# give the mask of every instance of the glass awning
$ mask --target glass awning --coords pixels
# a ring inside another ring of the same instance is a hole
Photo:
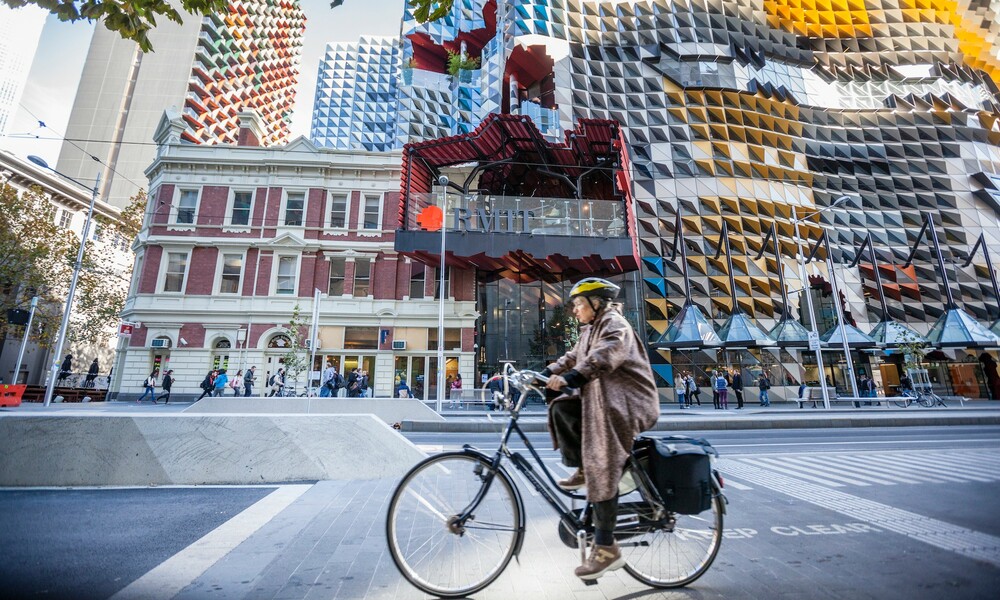
[[[991,347],[1000,345],[1000,338],[989,329],[960,308],[953,308],[946,311],[931,328],[927,336],[928,343],[937,347]]]
[[[848,345],[853,348],[859,348],[874,347],[878,345],[876,341],[853,325],[847,324],[846,330]],[[835,348],[841,346],[843,337],[842,329],[842,325],[838,324],[820,336],[821,342],[829,345]]]
[[[873,328],[869,334],[880,346],[886,346],[890,347],[915,342],[926,342],[926,338],[904,324],[893,320],[882,321]]]
[[[656,344],[668,349],[673,348],[693,348],[716,347],[721,345],[722,341],[709,320],[698,306],[692,302],[688,302],[683,306],[678,314]]]
[[[748,347],[771,346],[775,344],[774,340],[747,315],[741,311],[737,311],[724,323],[718,332],[718,336],[724,346],[741,346]]]
[[[770,337],[775,340],[776,344],[783,347],[808,347],[809,343],[809,331],[799,322],[790,316],[784,315],[769,333]]]

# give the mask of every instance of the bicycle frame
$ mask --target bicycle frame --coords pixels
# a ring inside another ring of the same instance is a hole
[[[499,447],[491,456],[469,444],[463,445],[463,451],[480,456],[490,464],[490,472],[483,477],[483,484],[476,496],[464,510],[451,521],[451,526],[461,528],[472,517],[475,510],[485,497],[497,472],[503,469],[502,462],[506,457],[560,517],[561,521],[570,525],[581,550],[585,548],[583,537],[593,533],[593,527],[587,523],[591,507],[588,502],[579,513],[566,505],[556,493],[571,499],[586,501],[586,496],[561,489],[528,438],[518,424],[520,412],[530,390],[544,396],[544,392],[529,383],[525,383],[518,401],[510,410],[510,418],[502,433]],[[666,515],[662,501],[644,472],[633,456],[629,456],[629,464],[646,501],[661,521]],[[531,456],[540,468],[548,482],[544,481],[527,458],[519,452],[513,451],[507,446],[515,433],[528,450]],[[518,556],[522,545],[527,520],[519,524],[513,556]],[[641,526],[640,519],[631,522],[619,523],[615,531],[621,533]],[[513,489],[521,513],[526,515],[520,490],[512,478],[507,475],[514,484]],[[510,395],[505,382],[504,399],[509,399]]]

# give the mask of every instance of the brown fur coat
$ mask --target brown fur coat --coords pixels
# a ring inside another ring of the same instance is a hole
[[[574,369],[588,380],[581,388],[582,416],[582,446],[583,468],[587,484],[587,499],[594,503],[616,497],[619,483],[635,436],[653,426],[659,417],[659,400],[654,378],[644,346],[620,311],[620,304],[610,304],[589,325],[581,326],[579,341],[569,352],[548,367],[554,375]],[[560,401],[574,401],[568,398]]]

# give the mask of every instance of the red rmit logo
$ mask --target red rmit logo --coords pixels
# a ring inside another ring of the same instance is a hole
[[[441,208],[433,205],[431,205],[422,209],[416,218],[417,224],[424,229],[430,231],[436,231],[441,229],[443,225],[443,212]]]

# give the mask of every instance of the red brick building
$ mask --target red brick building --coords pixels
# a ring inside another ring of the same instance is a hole
[[[434,398],[438,342],[437,269],[397,254],[394,245],[400,195],[399,155],[320,149],[303,138],[279,148],[257,146],[260,130],[252,114],[244,114],[239,146],[182,144],[183,120],[169,113],[162,120],[156,134],[157,157],[147,171],[151,189],[145,224],[137,242],[136,265],[123,319],[140,324],[123,349],[115,373],[122,395],[141,392],[141,382],[153,367],[174,369],[176,394],[200,393],[198,386],[208,369],[225,366],[231,374],[257,365],[257,393],[262,392],[268,373],[279,368],[287,341],[280,334],[296,306],[310,321],[318,290],[318,333],[313,371],[330,361],[341,369],[368,369],[376,396],[389,396],[400,377],[425,397]],[[476,313],[474,272],[456,269],[453,277],[446,271],[445,330],[445,372],[472,382]]]

